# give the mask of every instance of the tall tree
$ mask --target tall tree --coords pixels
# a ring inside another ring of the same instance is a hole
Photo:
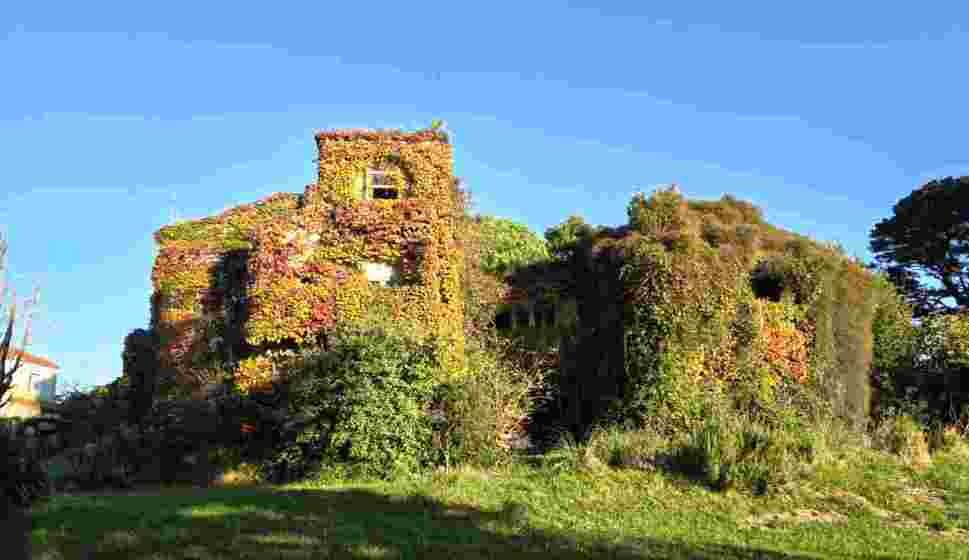
[[[876,264],[906,296],[915,310],[916,317],[969,310],[969,208],[969,175],[958,178],[949,177],[927,183],[899,201],[894,207],[892,216],[881,221],[874,226],[870,235],[870,247],[876,259]]]
[[[486,272],[499,275],[512,272],[516,269],[547,260],[550,255],[545,241],[526,226],[509,219],[487,216],[476,216],[473,220],[473,225],[478,231],[484,245],[480,258],[480,267]]]
[[[476,216],[466,215],[463,224],[463,244],[465,252],[465,262],[464,279],[466,332],[471,336],[476,336],[494,320],[496,303],[500,300],[505,286],[503,279],[507,274],[512,274],[517,270],[545,261],[550,257],[545,241],[526,226],[508,219],[480,215]],[[469,205],[470,199],[466,198],[464,204]]]
[[[580,216],[572,215],[563,222],[546,230],[545,237],[550,254],[559,261],[569,261],[575,253],[577,247],[582,241],[595,235],[597,228],[590,225]]]

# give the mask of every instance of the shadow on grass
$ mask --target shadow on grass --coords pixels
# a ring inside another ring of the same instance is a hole
[[[0,548],[0,556],[6,560],[25,560],[30,558],[30,548],[29,535],[31,526],[27,511],[0,503]],[[0,500],[4,500],[4,496],[0,496]]]
[[[717,544],[699,546],[646,538],[622,544],[604,543],[578,534],[555,534],[528,527],[527,512],[512,506],[497,512],[450,506],[423,496],[395,497],[359,489],[286,491],[261,488],[176,491],[145,496],[61,497],[35,512],[33,522],[34,558],[64,559],[181,558],[203,560],[222,558],[298,559],[305,558],[490,558],[544,557],[555,558],[781,559],[794,560],[810,557]]]

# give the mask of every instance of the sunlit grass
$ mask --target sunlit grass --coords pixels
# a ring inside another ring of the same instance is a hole
[[[511,558],[535,555],[566,558],[872,558],[968,558],[966,540],[958,531],[969,510],[963,483],[964,464],[942,454],[928,471],[918,472],[886,456],[872,454],[832,461],[806,483],[791,485],[761,499],[736,491],[716,492],[665,473],[601,468],[576,472],[517,465],[498,473],[464,470],[390,482],[352,482],[262,487],[173,490],[150,495],[83,497],[58,496],[35,512],[33,539],[38,558],[195,558]]]

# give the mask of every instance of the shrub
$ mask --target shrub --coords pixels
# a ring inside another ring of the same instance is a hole
[[[438,367],[434,342],[422,342],[381,331],[340,333],[329,351],[311,351],[304,354],[290,373],[286,389],[288,410],[291,419],[279,428],[280,443],[264,466],[268,475],[275,480],[303,478],[327,463],[343,463],[362,474],[389,477],[418,469],[430,461],[431,423],[428,409],[435,391]]]
[[[0,425],[0,502],[0,511],[10,505],[22,508],[28,507],[49,495],[50,489],[48,477],[42,465],[26,448],[22,439],[16,437],[10,427],[5,425]]]
[[[743,482],[755,495],[762,496],[767,494],[770,490],[774,477],[771,465],[765,462],[751,461],[746,461],[738,464],[735,468],[735,477]]]
[[[453,461],[488,467],[504,464],[510,459],[515,440],[523,438],[527,419],[535,409],[538,391],[547,373],[548,365],[540,358],[534,361],[514,350],[511,344],[496,337],[490,337],[487,344],[479,343],[470,347],[468,353],[468,370],[459,379],[442,390],[439,401],[443,419],[437,431],[437,447],[444,455],[446,466]]]
[[[561,262],[568,262],[575,256],[578,245],[592,238],[597,228],[586,223],[584,219],[576,215],[572,215],[560,224],[548,228],[544,234],[550,255],[555,259]]]
[[[960,454],[964,451],[965,441],[959,432],[958,428],[950,425],[948,426],[936,420],[931,423],[925,433],[929,451],[932,456],[938,453],[951,453]]]
[[[793,430],[791,425],[774,428],[768,428],[754,424],[741,430],[739,442],[739,456],[735,471],[735,479],[757,495],[767,494],[773,488],[794,479],[813,463],[816,455],[816,444],[815,437],[810,429]]]
[[[928,512],[926,523],[928,527],[936,531],[946,531],[952,529],[955,525],[952,519],[944,512],[936,510],[933,510]]]
[[[664,189],[658,189],[650,198],[642,194],[636,194],[627,207],[628,222],[631,227],[645,235],[668,246],[676,246],[688,243],[687,239],[695,232],[694,216],[690,214],[686,199],[681,195],[675,187]]]
[[[969,443],[956,427],[952,426],[938,426],[932,432],[933,436],[930,441],[930,445],[932,452],[947,452],[956,454],[964,457],[969,456]]]
[[[221,466],[221,458],[210,451],[220,445],[231,447],[241,444],[237,410],[232,399],[194,399],[158,398],[140,415],[138,424],[129,424],[130,402],[126,376],[111,384],[88,391],[73,391],[60,401],[57,411],[64,421],[57,435],[66,450],[51,461],[60,486],[71,484],[92,489],[112,485],[124,487],[135,483],[211,482],[217,473],[214,467]]]
[[[912,309],[892,287],[889,280],[884,275],[876,275],[873,282],[876,290],[876,312],[872,323],[873,347],[872,367],[878,374],[889,375],[896,369],[912,365],[914,358],[917,332],[912,323]]]

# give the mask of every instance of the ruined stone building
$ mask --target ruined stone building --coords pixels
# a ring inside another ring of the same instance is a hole
[[[213,370],[229,363],[242,387],[257,388],[273,376],[280,353],[305,345],[325,344],[326,334],[342,325],[387,321],[421,336],[435,335],[445,342],[440,360],[456,369],[464,356],[462,283],[463,253],[456,238],[461,206],[453,172],[452,148],[445,134],[434,129],[415,132],[355,130],[335,130],[316,134],[319,156],[318,179],[299,194],[282,193],[211,217],[169,225],[155,233],[159,249],[153,272],[152,325],[161,337],[160,362],[187,385],[201,387]]]
[[[577,434],[609,414],[642,418],[661,412],[674,419],[692,413],[704,390],[732,391],[753,409],[768,410],[792,385],[811,386],[828,395],[844,415],[863,420],[871,399],[872,324],[895,293],[838,248],[771,226],[755,206],[728,196],[718,201],[688,201],[675,190],[635,196],[628,208],[629,222],[614,228],[587,226],[579,220],[559,231],[553,259],[513,273],[497,306],[496,328],[529,338],[532,347],[558,353],[561,414]],[[460,372],[464,356],[464,251],[459,238],[465,211],[453,172],[452,149],[445,134],[433,129],[415,132],[341,130],[318,133],[319,177],[300,194],[281,194],[210,217],[174,224],[156,232],[159,249],[153,272],[152,325],[161,342],[160,363],[187,387],[201,388],[228,365],[240,387],[250,390],[268,386],[291,351],[307,346],[326,346],[328,334],[344,325],[388,325],[442,341],[440,359],[447,372]]]

